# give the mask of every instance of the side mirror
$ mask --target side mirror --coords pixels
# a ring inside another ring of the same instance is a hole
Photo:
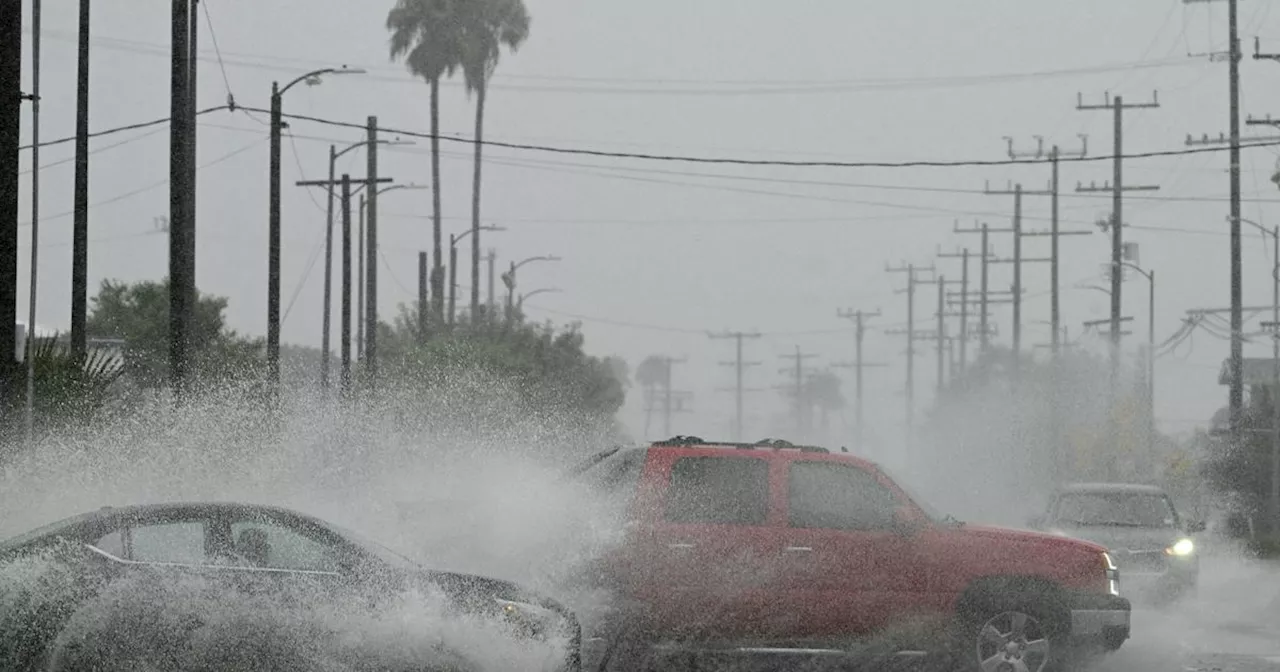
[[[1205,531],[1207,527],[1205,521],[1196,520],[1186,522],[1186,531],[1190,533],[1197,533]]]

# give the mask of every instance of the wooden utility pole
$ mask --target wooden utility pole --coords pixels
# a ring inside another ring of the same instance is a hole
[[[961,228],[957,222],[953,227],[954,233],[980,234],[982,247],[979,297],[979,332],[981,353],[985,354],[989,349],[992,330],[989,325],[989,298],[993,293],[989,287],[989,264],[997,258],[991,251],[989,239],[991,233],[1015,233],[1015,227],[994,229],[984,222],[979,226],[967,229]]]
[[[87,281],[88,236],[89,98],[90,47],[90,0],[79,0],[79,9],[76,120],[75,159],[72,253],[72,283],[70,336],[72,352],[83,356],[87,347],[86,325],[88,294]]]
[[[193,154],[189,147],[194,133],[190,117],[191,76],[190,27],[194,19],[190,0],[171,0],[170,137],[169,290],[170,380],[176,402],[181,403],[185,396],[188,382],[193,304],[195,282],[191,272],[193,267],[187,258],[193,248],[191,241],[194,235],[189,198],[194,187],[189,163]]]
[[[1238,0],[1226,0],[1228,7],[1228,51],[1225,55],[1228,61],[1229,97],[1228,103],[1229,113],[1230,247],[1231,276],[1230,281],[1231,312],[1230,319],[1231,331],[1229,369],[1229,404],[1231,445],[1240,446],[1243,436],[1243,317],[1242,294],[1241,227],[1240,123],[1239,62],[1242,57],[1238,33]],[[1255,60],[1280,60],[1280,55],[1262,54],[1255,41]],[[1184,4],[1211,2],[1216,0],[1183,0]],[[1219,54],[1210,54],[1213,61]]]
[[[1062,151],[1058,145],[1053,145],[1049,151],[1047,157],[1051,164],[1051,175],[1049,189],[1051,200],[1051,225],[1049,231],[1022,231],[1021,236],[1049,236],[1051,240],[1050,264],[1051,268],[1051,326],[1053,335],[1051,342],[1052,352],[1055,357],[1059,354],[1061,325],[1060,304],[1060,286],[1059,275],[1060,261],[1059,240],[1061,235],[1089,235],[1092,230],[1061,231],[1059,213],[1060,183],[1060,159],[1064,156],[1081,158],[1087,155],[1087,135],[1080,133],[1081,147],[1080,151],[1067,153]],[[1007,137],[1009,158],[1016,160],[1022,158],[1041,159],[1046,157],[1043,136],[1034,136],[1038,139],[1036,152],[1017,152],[1013,146],[1013,139]]]
[[[804,361],[817,357],[816,354],[802,352],[801,347],[796,345],[794,354],[780,355],[784,359],[794,359],[794,366],[780,371],[784,373],[789,373],[793,374],[794,416],[796,432],[796,440],[800,441],[807,440],[808,429],[806,420],[807,410],[807,396],[804,389]]]
[[[853,363],[838,363],[831,365],[836,368],[853,368],[855,372],[855,446],[860,453],[864,447],[864,414],[863,391],[864,387],[863,372],[865,368],[888,366],[881,363],[869,363],[864,360],[863,347],[867,319],[882,316],[878,309],[873,313],[860,310],[845,310],[837,310],[837,317],[853,320],[855,327],[855,359]]]
[[[364,185],[392,182],[394,178],[386,177],[373,180],[353,180],[349,174],[343,174],[340,178],[327,180],[311,180],[297,181],[294,185],[304,187],[324,187],[328,193],[336,187],[340,187],[341,227],[342,245],[341,256],[342,270],[341,311],[341,384],[343,393],[349,392],[350,380],[351,344],[352,325],[351,292],[353,286],[352,265],[352,243],[351,200],[353,196],[352,184],[363,181]],[[327,388],[329,384],[328,357],[329,342],[327,337],[322,339],[323,347],[322,386]],[[326,301],[326,314],[330,301],[330,284],[326,282],[325,287]],[[327,334],[329,323],[326,315],[324,322]],[[367,185],[363,187],[368,192]]]
[[[1112,235],[1110,335],[1111,339],[1111,392],[1114,399],[1120,366],[1120,320],[1122,308],[1122,276],[1121,272],[1123,241],[1123,218],[1122,214],[1123,196],[1124,191],[1142,191],[1157,190],[1157,186],[1139,186],[1125,187],[1123,183],[1123,113],[1127,109],[1159,108],[1158,93],[1153,91],[1152,102],[1126,104],[1121,96],[1111,97],[1109,93],[1104,95],[1104,103],[1100,105],[1084,105],[1083,94],[1078,94],[1077,110],[1111,110],[1113,114],[1113,181],[1100,187],[1092,185],[1085,187],[1078,185],[1077,192],[1081,193],[1106,191],[1112,194],[1113,204],[1110,219],[1099,226],[1109,227]]]
[[[905,395],[906,399],[906,413],[905,430],[907,439],[906,446],[907,451],[912,451],[915,406],[914,395],[914,366],[916,334],[914,316],[915,311],[914,304],[916,286],[919,282],[917,272],[926,272],[933,273],[935,269],[933,265],[926,267],[917,267],[913,263],[896,267],[886,267],[886,273],[907,273],[907,287],[903,290],[896,290],[895,293],[905,293],[907,297],[907,328],[903,331],[890,331],[885,333],[905,334],[907,338]]]
[[[378,249],[377,234],[378,194],[377,185],[379,181],[378,150],[378,122],[376,116],[368,116],[366,129],[368,146],[366,150],[367,160],[366,187],[366,255],[366,308],[365,321],[366,325],[365,344],[365,370],[369,389],[373,390],[377,387],[378,367],[377,338],[378,324],[378,310],[377,269]]]
[[[720,362],[722,366],[734,366],[736,379],[735,388],[735,415],[733,440],[741,442],[743,435],[743,418],[744,372],[747,367],[756,366],[762,362],[750,361],[743,361],[743,345],[744,339],[759,339],[762,335],[757,332],[726,332],[708,334],[711,339],[733,339],[735,343],[736,357],[734,361],[728,362]]]

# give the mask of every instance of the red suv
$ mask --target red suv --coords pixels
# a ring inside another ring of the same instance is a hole
[[[947,655],[960,655],[963,666],[987,670],[1041,670],[1064,663],[1079,646],[1114,651],[1130,636],[1130,603],[1118,595],[1119,576],[1103,546],[1059,536],[967,524],[935,512],[869,460],[777,440],[750,444],[710,442],[694,437],[678,437],[647,446],[608,449],[572,470],[571,479],[597,494],[612,513],[617,538],[591,567],[591,585],[610,590],[613,599],[591,627],[587,669],[606,668],[610,658],[628,670],[664,651],[748,655],[845,655],[880,640],[901,649],[931,649],[930,642],[910,643],[902,638],[944,633]]]

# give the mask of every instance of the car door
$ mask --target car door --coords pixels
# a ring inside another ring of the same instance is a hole
[[[644,555],[650,567],[641,597],[649,605],[655,626],[664,633],[740,639],[760,636],[774,592],[780,541],[777,535],[776,485],[771,477],[770,461],[761,456],[719,450],[664,453],[652,461],[646,481],[666,484],[654,506],[644,507],[651,517],[647,539],[651,547]]]
[[[831,637],[868,633],[885,627],[898,617],[909,602],[917,563],[910,539],[895,529],[895,515],[900,501],[875,473],[854,464],[797,457],[787,461],[786,476],[784,571],[786,586],[781,603],[797,617],[799,635],[807,637]]]

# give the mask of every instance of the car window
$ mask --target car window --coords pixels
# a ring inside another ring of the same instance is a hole
[[[767,517],[769,497],[768,486],[768,463],[761,458],[687,457],[678,459],[673,466],[665,510],[665,517],[668,522],[691,524],[763,525]]]
[[[254,521],[242,521],[231,524],[232,550],[236,564],[252,567],[276,569],[320,571],[337,571],[339,567],[337,552],[331,546],[298,531],[272,522]]]
[[[115,530],[101,537],[91,544],[100,550],[122,559],[127,557],[124,545],[123,535],[120,530]]]
[[[129,529],[130,543],[130,559],[143,562],[157,562],[191,564],[206,564],[205,525],[200,521],[184,521],[179,522],[133,526]]]
[[[790,467],[788,479],[789,524],[793,527],[847,530],[882,530],[892,527],[894,513],[898,503],[892,492],[878,481],[873,474],[854,466],[821,462],[795,462]]]

